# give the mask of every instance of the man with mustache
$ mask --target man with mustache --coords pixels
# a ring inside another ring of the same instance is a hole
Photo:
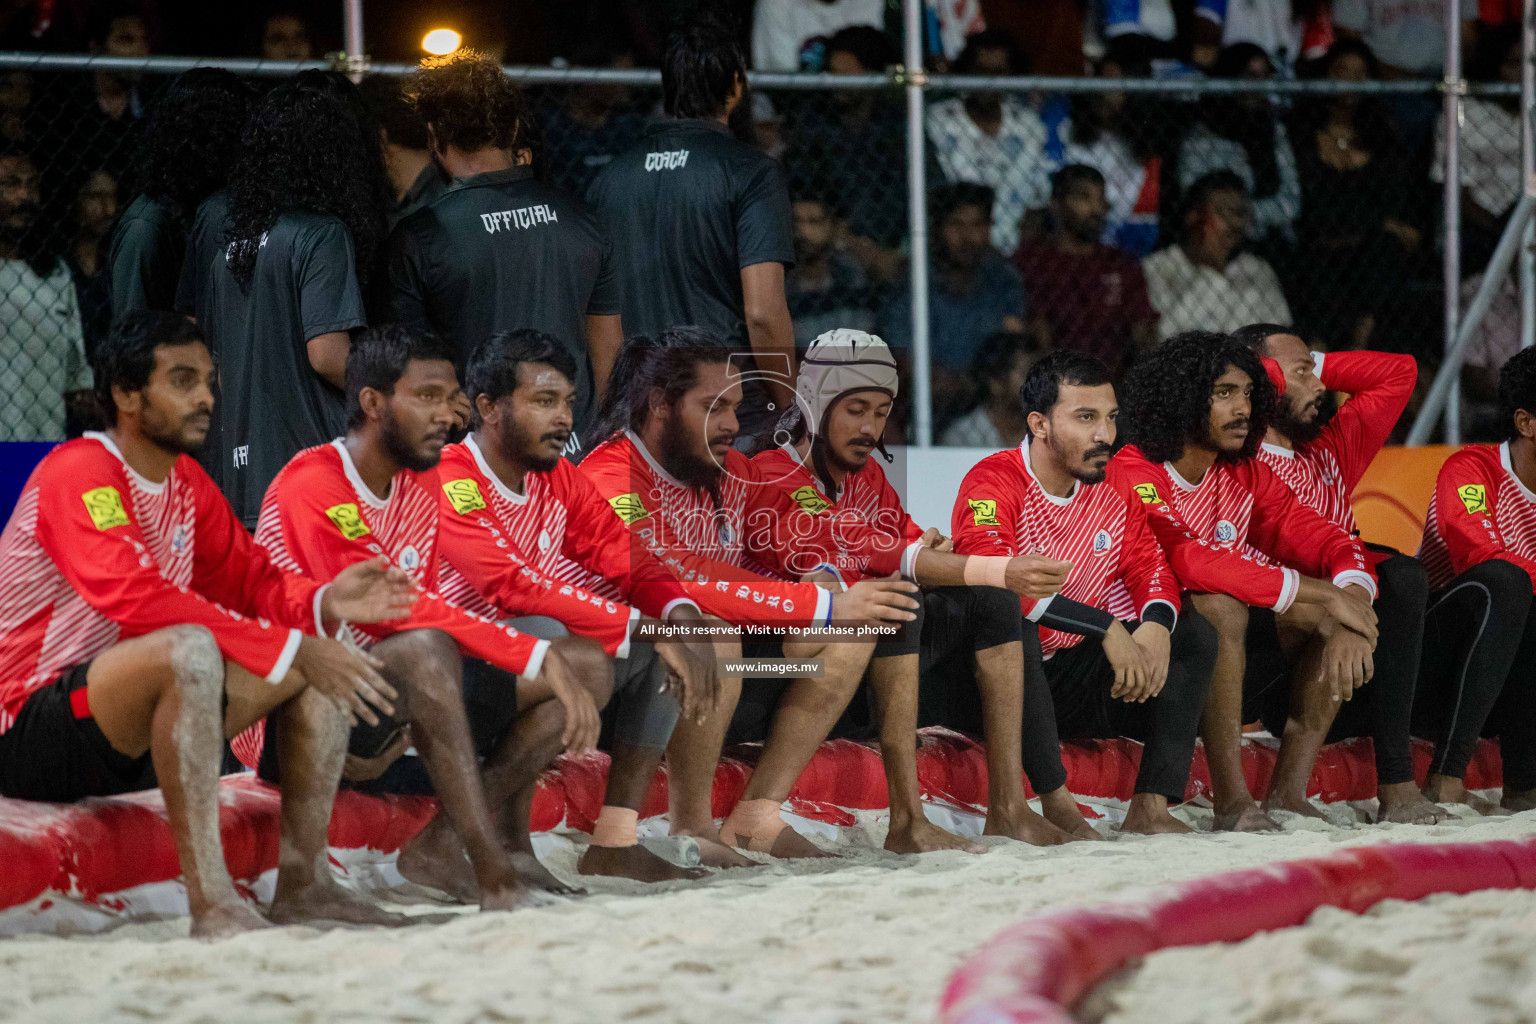
[[[1232,335],[1259,355],[1279,393],[1276,408],[1256,457],[1286,483],[1302,503],[1350,533],[1358,533],[1350,500],[1353,491],[1403,414],[1417,379],[1417,362],[1413,355],[1365,351],[1313,352],[1291,329],[1275,324],[1252,324]],[[1390,679],[1403,678],[1410,689],[1419,676],[1429,584],[1421,561],[1386,547],[1366,545],[1378,580],[1377,612],[1380,636],[1375,657],[1377,688]],[[1447,813],[1421,797],[1413,778],[1408,729],[1401,710],[1380,699],[1366,702],[1376,722],[1374,752],[1382,820],[1429,825],[1444,819]],[[1341,715],[1329,732],[1330,742],[1365,728],[1359,714]],[[1339,408],[1333,393],[1346,392],[1350,399]]]
[[[613,676],[597,645],[581,638],[541,639],[455,608],[436,593],[439,568],[437,541],[439,475],[437,468],[459,398],[454,346],[447,341],[392,327],[370,330],[353,347],[346,364],[347,434],[300,453],[279,472],[265,495],[256,538],[278,565],[322,581],[357,558],[385,556],[423,591],[409,616],[371,626],[344,624],[338,633],[371,653],[401,696],[395,712],[354,727],[346,749],[356,758],[387,762],[404,747],[403,727],[420,753],[445,815],[464,844],[444,857],[469,857],[482,910],[509,910],[532,902],[528,884],[552,890],[560,885],[530,858],[519,859],[501,841],[481,777],[464,698],[513,690],[508,729],[520,742],[542,742],[555,735],[569,752],[588,750],[598,741],[598,704],[607,701]],[[404,877],[434,886],[455,872],[420,835],[402,850],[397,864]],[[236,750],[266,778],[275,778],[280,767],[270,755],[285,738],[273,720],[236,743]],[[542,765],[522,765],[525,774],[537,774]]]
[[[1212,776],[1216,829],[1269,831],[1279,826],[1254,803],[1242,770],[1241,725],[1264,715],[1282,735],[1279,761],[1263,806],[1321,817],[1305,797],[1312,766],[1340,706],[1373,676],[1378,622],[1371,606],[1378,589],[1363,543],[1303,505],[1268,466],[1254,458],[1275,407],[1275,389],[1256,355],[1228,335],[1191,331],[1172,337],[1131,373],[1126,404],[1132,442],[1114,460],[1136,488],[1183,587],[1196,592],[1192,602],[1218,630],[1217,664],[1202,729]],[[1369,696],[1397,714],[1378,742],[1390,742],[1395,728],[1405,746],[1412,682],[1384,681]]]
[[[1072,565],[1060,593],[1040,600],[1020,598],[1022,615],[1039,626],[1038,642],[1026,631],[1026,689],[1043,670],[1055,714],[1026,720],[1025,728],[1041,732],[1026,751],[1048,751],[1055,756],[1025,765],[1037,793],[1051,793],[1067,784],[1056,736],[1130,737],[1146,744],[1122,831],[1145,833],[1189,832],[1189,827],[1171,815],[1167,806],[1184,798],[1197,730],[1215,655],[1215,631],[1196,611],[1181,611],[1178,583],[1149,527],[1143,505],[1109,458],[1117,433],[1118,405],[1107,367],[1087,354],[1058,350],[1034,365],[1019,395],[1031,430],[1020,448],[996,453],[974,466],[962,484],[951,519],[957,552],[995,556],[1037,552]]]
[[[471,354],[466,377],[473,410],[472,434],[444,450],[439,495],[443,592],[450,601],[491,619],[509,618],[520,629],[551,637],[573,635],[595,639],[613,663],[617,701],[607,793],[578,871],[650,882],[695,877],[699,873],[670,864],[639,844],[636,833],[638,813],[679,713],[692,720],[711,714],[718,692],[713,649],[707,636],[648,643],[633,636],[660,623],[702,624],[699,607],[669,571],[644,550],[631,550],[627,529],[585,475],[561,456],[573,430],[577,389],[577,364],[556,339],[534,329],[492,335]],[[501,827],[510,844],[532,856],[527,820],[536,776],[490,771],[492,805],[504,808]],[[556,743],[534,748],[525,743],[509,747],[507,753],[540,770],[559,752]],[[455,843],[451,831],[444,829],[443,844]]]

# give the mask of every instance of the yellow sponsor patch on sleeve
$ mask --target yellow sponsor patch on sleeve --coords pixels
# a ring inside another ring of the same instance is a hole
[[[81,496],[82,500],[93,523],[100,532],[116,527],[129,525],[130,521],[117,488],[110,486],[104,486],[84,492]]]
[[[1470,484],[1457,487],[1457,493],[1469,514],[1476,515],[1485,515],[1488,511],[1487,499],[1485,486],[1480,484]]]
[[[647,517],[651,514],[644,506],[638,493],[632,492],[611,497],[608,502],[620,519],[627,525]]]
[[[1143,503],[1156,504],[1164,504],[1154,484],[1149,482],[1134,485],[1134,492],[1139,496]]]
[[[371,532],[361,516],[358,507],[355,503],[342,503],[326,509],[325,513],[347,540],[354,540]]]
[[[470,477],[446,481],[441,486],[457,514],[464,515],[474,511],[482,510],[487,507],[476,481]]]
[[[997,517],[997,504],[995,500],[989,499],[968,499],[968,504],[973,514],[973,521],[975,525],[989,525],[994,526],[999,525]]]
[[[812,485],[805,485],[791,492],[791,496],[802,509],[812,515],[819,514],[832,506]]]

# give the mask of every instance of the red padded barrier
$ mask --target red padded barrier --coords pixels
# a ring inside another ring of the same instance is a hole
[[[1333,905],[1358,913],[1387,898],[1413,900],[1437,892],[1463,893],[1490,888],[1536,888],[1536,837],[1475,843],[1395,844],[1345,850],[1324,858],[1292,861],[1169,885],[1136,904],[1052,912],[1008,928],[990,940],[954,972],[940,1001],[939,1024],[1072,1024],[1071,1008],[1096,984],[1148,952],[1178,946],[1237,941],[1262,931],[1302,924],[1319,906]]]

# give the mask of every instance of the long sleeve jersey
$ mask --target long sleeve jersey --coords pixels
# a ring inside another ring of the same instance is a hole
[[[1337,586],[1360,585],[1375,599],[1377,585],[1363,543],[1301,503],[1268,466],[1254,459],[1214,463],[1197,486],[1184,479],[1171,464],[1153,464],[1134,446],[1128,446],[1115,455],[1112,464],[1127,479],[1147,509],[1149,522],[1184,587],[1196,591],[1228,594],[1250,605],[1286,611],[1295,600],[1302,574],[1331,579]]]
[[[562,458],[550,472],[526,472],[522,494],[513,490],[494,473],[472,434],[465,442],[445,448],[439,470],[441,593],[451,602],[488,618],[541,614],[557,619],[575,634],[597,639],[611,656],[627,657],[632,627],[642,613],[662,620],[678,605],[697,606],[674,576],[647,551],[632,545],[626,526],[579,468]],[[598,590],[612,590],[624,599],[618,602]]]
[[[1317,374],[1327,388],[1351,395],[1316,439],[1290,449],[1265,442],[1256,456],[1287,484],[1302,503],[1351,534],[1357,531],[1352,506],[1352,493],[1404,411],[1417,381],[1417,360],[1411,355],[1362,351],[1312,354]]]
[[[188,456],[179,457],[164,481],[149,481],[127,465],[109,436],[93,432],[52,450],[31,474],[0,541],[0,732],[10,727],[25,699],[69,668],[88,661],[116,643],[171,626],[189,624],[209,628],[225,658],[270,681],[279,682],[288,672],[304,632],[320,633],[321,584],[279,570],[253,542],[204,471]]]
[[[1085,605],[1125,621],[1144,619],[1151,604],[1165,603],[1176,613],[1179,607],[1179,586],[1148,524],[1142,504],[1124,481],[1111,476],[1099,484],[1076,483],[1065,498],[1047,493],[1032,472],[1029,440],[1019,447],[983,458],[964,478],[952,515],[953,548],[961,554],[1013,556],[1037,552],[1073,565],[1058,595],[1038,600],[1021,596],[1021,610],[1028,619],[1043,623],[1039,634],[1045,655],[1079,644],[1082,636],[1051,628],[1051,607],[1063,599]]]
[[[1505,560],[1526,570],[1536,587],[1536,495],[1521,482],[1512,469],[1508,442],[1498,445],[1469,445],[1451,456],[1440,470],[1427,516],[1420,555],[1432,590],[1442,589],[1471,567],[1493,559]]]

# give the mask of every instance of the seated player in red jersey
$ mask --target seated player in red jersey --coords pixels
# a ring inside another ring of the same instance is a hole
[[[1358,533],[1352,507],[1352,493],[1402,415],[1417,380],[1417,361],[1412,355],[1365,351],[1313,352],[1289,328],[1260,323],[1237,330],[1233,336],[1261,356],[1279,396],[1257,457],[1287,484],[1301,502],[1352,535]],[[1418,680],[1429,586],[1422,562],[1388,547],[1366,544],[1378,582],[1377,613],[1379,637],[1374,657],[1376,687],[1409,692]],[[1447,812],[1420,798],[1402,725],[1404,711],[1387,700],[1365,701],[1373,721],[1372,734],[1391,738],[1374,744],[1381,820],[1426,825],[1445,819]],[[1329,734],[1338,737],[1364,728],[1357,711],[1337,719]],[[1338,407],[1333,392],[1348,393],[1348,401]]]
[[[1346,735],[1370,734],[1390,751],[1389,763],[1407,766],[1411,686],[1398,676],[1355,695],[1372,677],[1378,624],[1371,606],[1377,587],[1362,543],[1302,504],[1265,464],[1253,458],[1274,409],[1275,389],[1255,353],[1227,335],[1189,331],[1171,338],[1133,371],[1127,386],[1126,415],[1132,442],[1114,460],[1143,496],[1151,523],[1184,587],[1197,592],[1193,602],[1217,628],[1221,640],[1203,734],[1212,773],[1217,828],[1256,831],[1279,827],[1264,810],[1277,809],[1320,817],[1305,796],[1312,767],[1343,702],[1350,707],[1337,726]],[[1283,740],[1276,771],[1261,809],[1254,805],[1241,766],[1241,725],[1259,719]],[[1383,813],[1423,803],[1416,791],[1397,788],[1382,791]]]
[[[639,809],[663,755],[680,703],[661,691],[676,681],[683,714],[694,720],[711,714],[719,690],[709,637],[651,643],[632,637],[635,631],[658,623],[703,624],[698,607],[670,572],[645,551],[633,549],[625,526],[579,468],[560,457],[573,429],[577,389],[575,363],[556,339],[539,331],[524,329],[495,335],[475,348],[465,372],[475,428],[463,443],[445,448],[439,472],[440,545],[443,595],[468,610],[547,636],[579,635],[597,641],[613,660],[617,697],[607,798],[597,817],[592,842],[577,864],[581,873],[623,876],[649,882],[696,876],[638,845],[635,828]],[[492,792],[493,804],[515,799],[523,809],[518,840],[529,851],[526,819],[533,781],[519,794]],[[579,585],[588,581],[603,594]]]
[[[806,352],[797,381],[799,405],[778,424],[789,443],[760,452],[753,461],[766,487],[788,495],[809,514],[827,521],[837,544],[881,533],[903,550],[903,575],[923,585],[918,619],[904,627],[901,636],[877,641],[868,677],[890,798],[891,821],[885,849],[906,853],[970,845],[925,821],[916,772],[916,730],[919,724],[920,685],[931,723],[986,732],[989,793],[984,833],[1042,845],[1102,837],[1086,822],[1065,786],[1041,795],[1045,818],[1029,808],[1023,786],[1022,737],[1036,738],[1023,724],[1024,716],[1051,716],[1042,677],[1026,687],[1023,633],[1018,594],[1039,600],[1057,592],[1070,566],[1032,553],[1014,557],[957,555],[937,528],[924,530],[911,519],[873,454],[886,455],[881,439],[898,390],[898,366],[883,340],[860,331],[836,330],[821,335]],[[772,546],[781,558],[772,568],[784,578],[797,579],[823,565],[843,583],[861,576],[845,548],[821,550],[785,529]]]
[[[772,631],[875,620],[905,622],[914,619],[916,585],[886,578],[861,581],[842,592],[831,583],[789,582],[769,576],[761,561],[774,530],[750,528],[748,491],[761,485],[750,460],[734,449],[742,381],[724,344],[703,328],[677,327],[650,338],[630,338],[621,349],[611,379],[625,384],[606,393],[595,436],[607,438],[580,465],[638,544],[669,566],[706,614],[732,626]],[[719,843],[784,857],[814,857],[826,854],[783,822],[779,809],[797,778],[855,694],[874,643],[809,632],[776,641],[754,640],[745,645],[748,655],[821,661],[822,676],[794,679],[772,711],[764,749],[739,803],[719,829],[713,822],[711,795],[716,766],[734,713],[741,718],[756,706],[742,700],[741,678],[723,674],[718,712],[701,722],[679,721],[668,751],[671,832],[701,838],[715,863],[735,866],[751,862]],[[822,526],[787,499],[775,508],[752,511],[769,525],[797,518],[812,533]],[[877,577],[898,571],[902,550],[880,544],[865,552]],[[740,639],[716,641],[722,660],[739,661],[744,645]]]
[[[1026,690],[1043,671],[1052,715],[1026,717],[1025,767],[1037,792],[1053,792],[1067,783],[1056,738],[1129,736],[1146,744],[1123,830],[1142,833],[1189,832],[1189,827],[1171,815],[1167,803],[1182,801],[1215,656],[1215,631],[1196,611],[1180,610],[1179,585],[1146,521],[1145,509],[1127,482],[1113,474],[1110,455],[1117,432],[1118,405],[1107,369],[1091,355],[1058,350],[1033,366],[1020,394],[1031,431],[1022,446],[983,459],[965,477],[951,517],[955,547],[960,553],[1010,555],[1035,551],[1072,565],[1060,593],[1042,600],[1020,599],[1022,615],[1039,625],[1038,635],[1026,633]]]
[[[337,885],[327,862],[327,827],[345,750],[340,736],[350,713],[371,721],[396,695],[369,657],[324,636],[327,622],[383,620],[409,612],[414,597],[408,580],[365,553],[325,586],[275,568],[240,525],[228,504],[192,457],[209,432],[216,372],[200,331],[184,317],[142,310],[122,317],[95,352],[95,387],[110,426],[50,451],[29,478],[0,542],[0,796],[61,802],[160,787],[182,867],[195,937],[220,936],[267,924],[236,892],[223,860],[218,818],[223,741],[271,712],[285,724],[281,863],[270,917],[280,923],[325,918],[385,924],[395,919]]]
[[[1432,592],[1425,630],[1425,654],[1413,709],[1413,732],[1436,743],[1424,792],[1430,800],[1469,804],[1486,813],[1493,808],[1466,790],[1462,780],[1479,735],[1499,736],[1505,782],[1500,806],[1515,812],[1536,808],[1536,605],[1532,598],[1536,580],[1536,349],[1518,353],[1502,368],[1499,381],[1500,412],[1509,439],[1498,445],[1469,445],[1449,458],[1441,469],[1428,512],[1421,554]]]
[[[353,642],[370,648],[402,695],[400,713],[381,727],[354,730],[350,752],[368,758],[390,745],[394,732],[407,727],[442,805],[441,824],[420,834],[400,853],[400,873],[413,880],[459,894],[476,894],[484,909],[509,909],[527,900],[522,881],[556,892],[570,891],[538,863],[529,845],[503,842],[521,826],[497,828],[496,821],[525,813],[536,776],[562,747],[574,753],[596,746],[599,730],[598,710],[613,688],[612,669],[596,641],[572,637],[544,639],[452,606],[437,594],[440,477],[438,466],[460,392],[451,343],[393,326],[368,332],[354,345],[347,364],[348,431],[344,438],[301,452],[280,472],[265,496],[256,538],[279,564],[322,580],[359,551],[382,552],[425,590],[410,618],[352,632]],[[652,742],[658,760],[676,715],[676,701],[643,681],[628,680],[641,697],[632,710],[661,733]],[[494,724],[475,722],[487,740],[478,751],[465,707],[466,696],[483,718],[489,706]],[[490,797],[477,764],[477,753],[486,754]],[[684,663],[683,674],[694,683],[693,665]]]

